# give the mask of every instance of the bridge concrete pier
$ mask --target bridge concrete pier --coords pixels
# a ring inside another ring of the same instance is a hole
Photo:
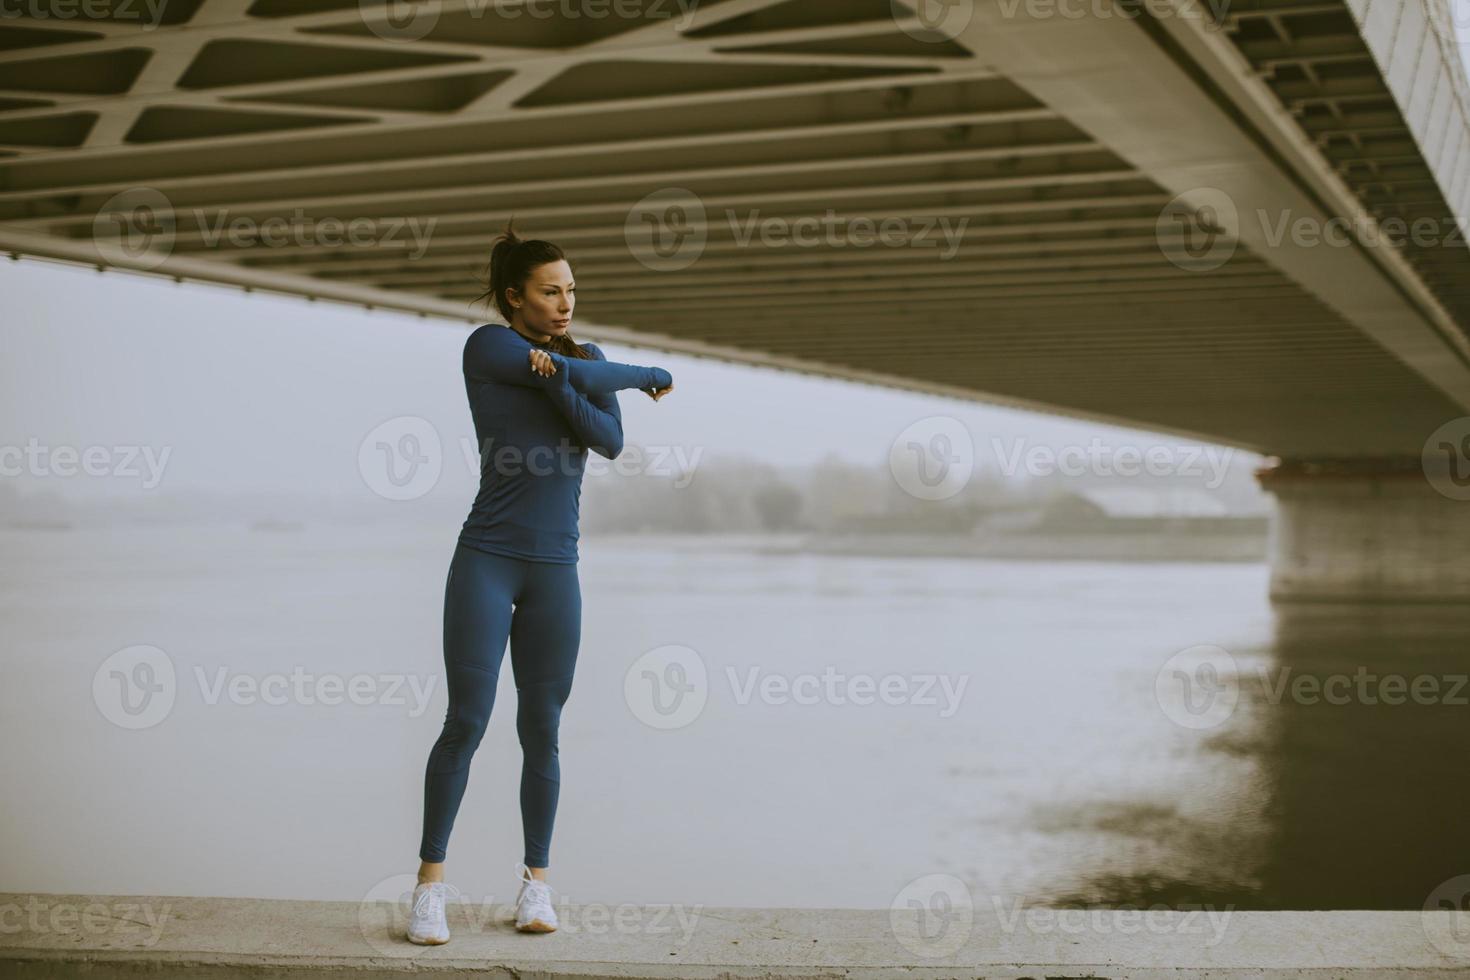
[[[1275,496],[1276,510],[1270,531],[1271,598],[1278,601],[1413,602],[1457,602],[1470,600],[1470,468],[1462,468],[1462,460],[1428,450],[1423,457],[1334,460],[1285,459],[1256,471],[1262,487]]]

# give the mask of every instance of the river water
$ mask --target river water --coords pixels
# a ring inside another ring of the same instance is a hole
[[[1271,607],[1261,564],[1052,562],[769,554],[764,539],[585,536],[582,543],[583,642],[561,730],[562,789],[549,875],[566,901],[887,908],[915,878],[951,874],[981,903],[1415,909],[1445,880],[1470,871],[1470,756],[1466,752],[1470,613],[1444,608]],[[424,764],[445,712],[439,625],[453,526],[318,526],[272,532],[232,526],[1,531],[0,618],[4,624],[0,727],[7,805],[0,812],[0,890],[358,900],[386,877],[415,870]],[[511,898],[520,844],[513,674],[507,656],[494,712],[449,847],[448,872],[462,893]]]

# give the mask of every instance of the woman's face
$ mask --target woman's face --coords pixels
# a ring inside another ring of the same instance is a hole
[[[575,297],[575,286],[569,264],[563,259],[535,267],[528,278],[523,297],[512,296],[513,304],[518,297],[522,301],[517,311],[525,332],[542,336],[561,336],[569,332]]]

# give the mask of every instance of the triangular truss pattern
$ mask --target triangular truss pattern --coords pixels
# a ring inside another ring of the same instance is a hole
[[[1102,126],[1082,124],[1066,96],[1086,100],[1089,79],[1069,79],[1042,97],[979,32],[948,34],[911,4],[885,0],[448,0],[410,4],[348,0],[110,0],[100,18],[61,17],[76,4],[33,0],[25,17],[0,20],[0,247],[142,268],[114,219],[125,205],[168,242],[157,272],[470,318],[489,241],[512,214],[522,232],[558,241],[573,258],[586,319],[663,346],[1163,429],[1270,450],[1318,445],[1348,405],[1381,405],[1383,418],[1343,438],[1364,451],[1403,450],[1455,405],[1274,259],[1242,245],[1205,276],[1189,268],[1189,243],[1160,224],[1177,191]],[[1237,0],[1219,25],[1234,52],[1375,216],[1451,215],[1342,0]],[[640,207],[671,195],[702,236],[698,261],[676,269],[631,247]],[[1470,322],[1470,271],[1464,250],[1408,252],[1417,283],[1463,325]],[[1173,45],[1170,85],[1204,84]],[[995,17],[995,0],[974,0],[976,21]],[[882,228],[896,229],[905,247],[871,241]]]

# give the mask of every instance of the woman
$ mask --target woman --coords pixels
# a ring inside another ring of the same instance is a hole
[[[520,931],[551,932],[557,924],[545,875],[559,788],[558,731],[561,709],[568,698],[580,639],[581,608],[577,549],[580,490],[588,450],[613,460],[623,449],[623,432],[616,390],[637,387],[656,401],[673,389],[672,376],[665,369],[608,362],[596,344],[579,345],[568,335],[576,288],[562,250],[547,241],[519,239],[509,225],[493,246],[488,294],[509,326],[488,323],[471,332],[463,353],[463,373],[481,455],[480,488],[456,546],[446,580],[443,643],[449,702],[445,722],[426,765],[421,861],[407,936],[420,945],[447,942],[443,865],[448,839],[466,785],[471,759],[489,720],[508,639],[518,699],[516,726],[524,757],[519,794],[524,840],[515,923]]]

